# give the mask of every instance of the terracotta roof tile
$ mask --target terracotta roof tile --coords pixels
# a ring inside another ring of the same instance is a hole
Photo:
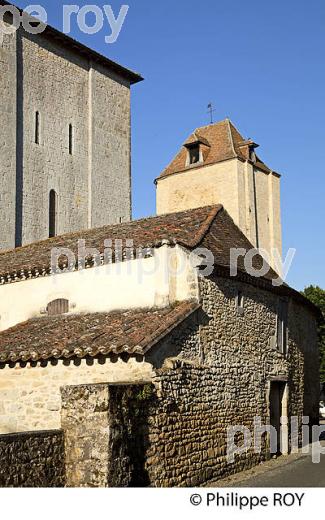
[[[185,142],[185,144],[173,160],[162,173],[158,179],[163,178],[172,174],[186,171],[190,171],[194,168],[198,168],[238,157],[243,160],[247,159],[243,148],[238,145],[246,141],[230,120],[226,120],[210,125],[196,129]],[[187,154],[186,145],[194,142],[196,136],[202,142],[209,145],[209,151],[205,150],[204,161],[195,165],[186,166],[187,160]],[[264,171],[270,172],[271,170],[257,157],[257,166]]]
[[[77,256],[79,239],[85,239],[86,247],[94,248],[103,253],[105,240],[112,240],[114,245],[115,240],[122,240],[125,249],[127,239],[132,240],[135,249],[140,247],[151,248],[160,245],[165,240],[183,245],[190,248],[196,246],[200,241],[218,212],[222,209],[221,204],[173,214],[143,219],[124,224],[115,225],[72,233],[35,243],[16,249],[0,253],[0,278],[17,273],[19,277],[22,270],[25,277],[29,271],[37,269],[40,273],[50,268],[51,260],[51,252],[53,248],[68,248]]]
[[[126,239],[132,239],[135,249],[142,247],[148,249],[159,247],[165,240],[172,244],[178,244],[191,251],[200,246],[208,248],[213,254],[215,266],[230,267],[231,255],[232,248],[239,248],[249,251],[254,247],[235,224],[225,209],[220,205],[215,205],[134,221],[127,224],[121,224],[64,235],[6,252],[0,254],[0,272],[3,276],[14,271],[18,274],[22,271],[26,273],[28,270],[41,272],[50,268],[51,249],[58,247],[67,248],[75,254],[77,260],[78,244],[78,239],[84,238],[87,247],[97,249],[101,254],[104,250],[104,240],[121,240],[125,250]],[[253,259],[253,267],[258,270],[262,267],[263,258],[256,254]],[[265,278],[271,280],[279,276],[270,268]],[[238,259],[238,269],[245,272],[245,268],[243,256]],[[123,261],[120,257],[114,261]]]
[[[160,309],[153,309],[131,310],[121,312],[86,314],[70,314],[53,317],[35,318],[0,333],[0,362],[4,363],[13,362],[11,363],[65,358],[65,359],[127,354],[142,356],[155,344],[200,307],[197,302],[187,301],[173,306]]]
[[[158,247],[166,240],[171,244],[178,244],[190,250],[200,246],[208,248],[213,254],[215,267],[225,276],[229,276],[230,264],[230,250],[237,247],[249,251],[254,247],[235,224],[227,212],[221,205],[204,207],[172,214],[144,219],[128,223],[64,235],[29,245],[19,249],[3,252],[0,256],[0,277],[3,283],[8,281],[8,272],[11,278],[24,279],[29,271],[32,277],[38,273],[47,275],[50,264],[51,249],[57,247],[69,248],[72,252],[77,253],[78,245],[78,239],[84,239],[87,247],[96,248],[99,252],[103,252],[105,239],[122,240],[125,246],[125,239],[133,239],[135,248],[142,247],[151,248]],[[279,278],[271,268],[263,278],[253,278],[246,271],[242,255],[238,260],[238,276],[246,282],[268,290],[290,296],[315,310],[308,300],[292,289],[284,284],[280,287],[273,287],[271,282],[273,278]],[[263,260],[258,254],[253,257],[253,267],[257,270],[261,268]],[[122,326],[127,327],[129,322],[125,321]],[[122,261],[118,257],[115,261]]]

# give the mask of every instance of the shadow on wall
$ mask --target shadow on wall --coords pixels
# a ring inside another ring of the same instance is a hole
[[[151,413],[151,409],[155,402],[155,393],[153,385],[149,384],[144,385],[130,386],[110,386],[110,393],[109,414],[111,418],[110,429],[109,453],[110,457],[108,480],[110,487],[146,487],[150,485],[150,481],[148,473],[145,467],[147,458],[147,451],[149,444],[149,417]]]
[[[0,486],[5,488],[10,487],[18,488],[29,487],[46,488],[53,487],[64,487],[65,483],[65,474],[64,439],[63,432],[59,430],[55,431],[44,431],[12,434],[0,435]]]
[[[190,316],[174,330],[169,333],[165,338],[150,349],[145,357],[146,362],[151,363],[154,369],[161,369],[167,359],[179,357],[177,358],[198,363],[203,362],[201,348],[200,327],[204,326],[208,326],[211,319],[202,309],[198,309],[195,314]]]

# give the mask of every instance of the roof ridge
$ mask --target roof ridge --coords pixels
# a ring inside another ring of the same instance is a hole
[[[118,223],[114,224],[109,224],[102,226],[90,228],[86,228],[75,231],[69,232],[50,238],[48,238],[29,243],[19,247],[0,251],[0,256],[13,252],[19,252],[25,249],[30,248],[30,246],[39,245],[44,243],[57,242],[58,239],[62,239],[71,238],[74,236],[82,235],[84,233],[88,233],[92,231],[96,231],[114,228],[136,224],[151,220],[161,216],[162,215],[153,215],[144,217],[134,220],[127,222]],[[184,210],[177,213],[183,213],[187,211]]]
[[[192,249],[198,246],[202,241],[208,232],[213,222],[221,210],[225,210],[222,204],[218,204],[211,209],[206,219],[205,223],[201,225],[197,232],[194,236],[192,240],[188,241],[178,241],[177,243],[184,246]]]
[[[211,124],[211,123],[207,125],[204,125],[196,128],[196,130],[208,128],[212,126],[222,125],[220,124],[225,123],[226,123],[228,119],[229,118],[226,118],[221,120]]]
[[[228,121],[229,123],[240,136],[241,134],[241,136],[243,139],[244,141],[245,139],[242,135],[242,134],[237,127],[232,121],[232,120],[228,118]]]
[[[231,128],[231,124],[232,124],[229,118],[227,118],[227,124],[229,136],[232,149],[235,157],[238,157],[238,155],[235,150],[234,142],[232,133]]]
[[[61,270],[68,267],[74,270],[78,270],[77,254],[79,254],[78,239],[83,239],[88,243],[96,244],[102,266],[105,260],[103,247],[105,238],[120,239],[124,240],[128,237],[133,237],[135,241],[133,245],[133,254],[137,252],[137,248],[157,249],[166,243],[173,245],[179,244],[190,249],[196,247],[204,237],[217,214],[222,209],[222,205],[209,205],[198,208],[190,209],[164,215],[153,216],[125,223],[112,225],[69,233],[27,245],[20,248],[5,251],[0,254],[0,285],[53,274],[53,270],[50,259],[52,248],[70,248],[74,256],[72,261],[69,257],[60,260],[59,265]],[[94,267],[93,259],[86,258],[86,267]],[[127,257],[123,256],[122,262]],[[123,250],[122,255],[126,254]]]

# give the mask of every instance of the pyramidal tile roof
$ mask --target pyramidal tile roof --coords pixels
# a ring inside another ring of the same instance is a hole
[[[198,128],[193,132],[185,142],[181,149],[172,161],[161,174],[158,180],[175,173],[190,171],[194,168],[199,168],[232,159],[237,158],[244,161],[249,159],[247,150],[250,144],[256,146],[253,142],[244,138],[228,118],[217,123]],[[187,146],[196,142],[201,143],[208,147],[204,154],[204,161],[195,165],[187,165]],[[269,174],[272,170],[256,155],[256,167]]]

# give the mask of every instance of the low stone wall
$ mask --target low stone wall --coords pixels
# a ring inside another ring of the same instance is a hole
[[[48,431],[27,433],[9,434],[0,436],[0,487],[63,487],[65,482],[64,448],[63,435],[63,431]]]
[[[65,387],[61,389],[62,397],[62,426],[65,436],[66,486],[71,487],[141,487],[149,485],[149,478],[145,467],[146,463],[146,452],[148,445],[148,417],[150,408],[148,404],[154,396],[152,385],[118,385],[98,384]]]
[[[249,451],[238,456],[234,464],[228,464],[226,457],[227,439],[227,425],[236,424],[238,409],[235,401],[223,401],[225,386],[221,376],[221,369],[200,366],[178,360],[171,360],[168,366],[159,371],[155,379],[155,385],[87,385],[62,388],[62,425],[65,435],[67,486],[76,487],[167,487],[198,486],[225,475],[249,468],[267,457],[267,452],[265,444],[260,455]],[[241,423],[253,430],[253,418],[257,413],[255,401],[251,400],[245,408],[246,418],[241,417]]]

